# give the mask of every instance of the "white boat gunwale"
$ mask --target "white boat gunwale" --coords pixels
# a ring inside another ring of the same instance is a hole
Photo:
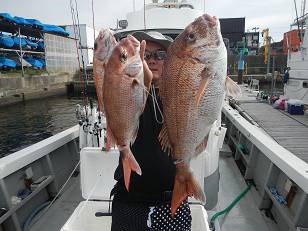
[[[67,143],[75,139],[79,136],[79,124],[72,127],[59,133],[41,141],[32,145],[21,150],[4,157],[0,159],[0,179],[2,179],[35,161],[47,155],[53,151],[61,147]]]
[[[300,187],[302,188],[305,193],[308,193],[308,164],[280,145],[261,130],[261,129],[250,123],[244,118],[235,110],[230,106],[226,104],[223,108],[222,112],[237,128],[244,135],[268,158],[289,177]]]

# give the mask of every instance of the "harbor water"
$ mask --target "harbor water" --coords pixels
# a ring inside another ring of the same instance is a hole
[[[26,147],[49,137],[77,124],[77,120],[75,116],[75,109],[77,104],[82,104],[82,98],[69,98],[65,95],[37,100],[29,101],[24,104],[18,104],[2,107],[0,109],[0,158],[22,149]]]
[[[0,158],[22,149],[60,132],[77,124],[77,120],[75,114],[76,105],[78,104],[82,105],[82,99],[80,94],[75,93],[75,97],[60,96],[29,101],[24,104],[16,104],[4,107],[0,107]],[[270,93],[271,89],[270,84],[260,84],[260,90]],[[283,92],[281,84],[276,87],[276,92]],[[95,93],[91,95],[92,99]]]

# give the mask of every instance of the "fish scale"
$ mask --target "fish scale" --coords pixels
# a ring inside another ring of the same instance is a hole
[[[193,196],[199,200],[204,201],[205,197],[203,191],[198,184],[190,170],[189,163],[191,159],[205,150],[207,143],[207,137],[211,128],[213,123],[219,118],[225,93],[225,86],[229,86],[233,90],[238,88],[234,82],[227,77],[227,55],[220,31],[219,21],[214,17],[207,15],[202,15],[185,28],[185,29],[175,40],[168,49],[167,58],[164,63],[162,79],[160,87],[160,93],[162,100],[164,115],[164,124],[161,132],[159,138],[164,149],[169,149],[176,165],[176,173],[171,205],[171,213],[174,215],[179,205],[189,196]],[[225,84],[227,80],[230,84]]]
[[[143,110],[146,100],[144,89],[144,78],[142,61],[140,57],[140,42],[130,35],[128,37],[120,41],[114,49],[110,57],[106,66],[104,79],[103,92],[103,100],[107,124],[107,135],[110,140],[117,145],[121,153],[121,157],[123,165],[124,178],[126,189],[129,190],[129,184],[131,171],[134,171],[141,176],[141,170],[130,149],[130,145],[134,142],[138,131],[139,122],[139,118]]]

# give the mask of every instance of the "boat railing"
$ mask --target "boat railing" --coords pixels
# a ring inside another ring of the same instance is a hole
[[[79,161],[79,147],[78,143],[79,131],[79,124],[44,140],[23,149],[0,159],[0,208],[3,208],[5,212],[0,217],[0,230],[15,231],[22,231],[22,226],[29,218],[30,214],[35,210],[38,205],[46,203],[59,192],[60,188],[78,165]]]
[[[70,128],[66,130],[32,145],[21,150],[4,157],[0,159],[0,179],[2,179],[22,168],[39,159],[64,145],[65,144],[75,139],[79,136],[79,125]]]
[[[291,179],[306,193],[308,193],[308,164],[283,147],[258,127],[250,123],[244,118],[235,110],[228,105],[226,103],[222,111],[224,115],[228,118],[241,134],[248,138],[252,144],[258,148],[265,156]]]

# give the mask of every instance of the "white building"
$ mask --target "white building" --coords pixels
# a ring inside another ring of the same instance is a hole
[[[94,34],[94,29],[90,27],[85,24],[81,24],[79,25],[80,31],[80,36],[81,48],[78,43],[78,48],[80,63],[81,67],[82,65],[81,50],[82,52],[83,58],[85,66],[92,65],[93,63],[93,59],[94,39],[95,41]],[[75,25],[75,31],[74,29],[74,25],[65,25],[64,27],[66,31],[67,32],[68,32],[70,37],[77,38],[79,38],[79,34],[77,29],[77,25]],[[99,32],[95,29],[95,36],[97,36]],[[75,35],[76,32],[76,37]]]

